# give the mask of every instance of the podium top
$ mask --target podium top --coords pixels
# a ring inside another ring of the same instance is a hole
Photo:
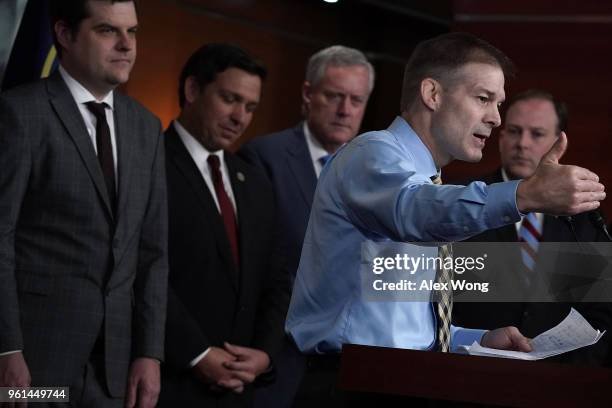
[[[434,352],[355,345],[343,345],[339,382],[341,390],[412,396],[426,398],[520,407],[550,406],[563,407],[606,406],[610,404],[610,387],[612,383],[612,369],[565,365],[543,361],[525,361]],[[445,378],[443,388],[440,379],[441,372]]]

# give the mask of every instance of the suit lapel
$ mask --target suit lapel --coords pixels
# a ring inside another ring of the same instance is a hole
[[[515,224],[510,224],[497,229],[496,233],[498,236],[498,242],[518,242],[518,235]]]
[[[117,224],[117,230],[119,230],[121,225],[122,217],[125,217],[127,213],[126,208],[130,187],[130,171],[136,163],[133,159],[132,148],[133,143],[130,143],[130,137],[134,142],[134,136],[136,132],[134,124],[136,122],[128,120],[127,106],[120,94],[115,93],[114,109],[115,131],[118,161],[117,165],[118,171],[118,188],[117,217],[119,218]]]
[[[308,208],[311,207],[317,181],[316,175],[303,130],[303,123],[300,123],[294,130],[294,132],[291,136],[292,139],[287,148],[288,153],[287,158],[287,165],[293,174]]]
[[[544,242],[564,242],[568,241],[571,242],[575,240],[568,226],[565,222],[560,219],[553,216],[548,215],[544,215],[543,220],[542,238],[541,241]]]
[[[225,159],[227,166],[233,193],[236,201],[238,228],[238,235],[241,267],[240,272],[237,277],[240,287],[251,287],[245,284],[244,280],[248,277],[245,272],[250,264],[250,255],[253,252],[249,250],[252,241],[257,236],[250,236],[254,232],[250,225],[251,218],[253,215],[250,210],[250,205],[246,196],[246,184],[248,181],[245,174],[242,170],[236,157],[230,153],[225,152]]]
[[[47,84],[47,88],[50,95],[50,101],[60,120],[63,124],[72,140],[75,144],[87,170],[106,209],[109,219],[113,220],[113,215],[108,194],[102,172],[91,140],[81,114],[71,94],[60,75],[58,71],[49,78]]]
[[[222,218],[215,204],[212,194],[192,158],[172,125],[165,132],[167,140],[167,158],[173,162],[190,186],[194,194],[203,207],[203,212],[195,215],[204,218],[206,224],[211,224],[215,238],[216,245],[220,256],[228,267],[228,276],[235,290],[238,291],[239,285],[239,274],[232,257],[230,244],[226,234]]]

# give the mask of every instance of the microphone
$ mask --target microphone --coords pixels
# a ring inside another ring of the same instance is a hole
[[[565,222],[566,224],[570,230],[575,241],[580,245],[580,240],[577,235],[574,223],[574,217],[572,216],[559,216],[558,218]]]
[[[606,236],[607,240],[612,242],[612,237],[611,237],[607,227],[606,222],[601,213],[598,209],[596,209],[589,212],[588,216],[593,225],[599,230]]]

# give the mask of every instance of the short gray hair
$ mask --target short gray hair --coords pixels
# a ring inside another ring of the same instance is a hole
[[[374,86],[375,72],[373,66],[362,52],[356,49],[347,47],[340,45],[334,45],[321,50],[310,57],[306,71],[306,81],[313,85],[320,81],[324,75],[327,68],[331,66],[336,67],[354,66],[359,65],[364,66],[368,72],[368,91],[370,94]]]

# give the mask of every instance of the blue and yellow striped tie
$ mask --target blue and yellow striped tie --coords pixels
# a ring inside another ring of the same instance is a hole
[[[452,258],[452,248],[451,244],[447,244],[440,247],[438,251],[438,257],[442,260],[441,265],[436,274],[436,282],[443,284],[443,287],[448,287],[448,289],[439,291],[440,298],[436,304],[436,310],[438,319],[437,336],[437,349],[442,352],[448,352],[450,349],[451,336],[450,335],[450,329],[452,317],[453,301],[453,294],[451,286],[451,281],[453,277],[453,268],[445,268],[447,258]],[[442,181],[440,175],[431,177],[431,181],[437,185],[441,185]]]

